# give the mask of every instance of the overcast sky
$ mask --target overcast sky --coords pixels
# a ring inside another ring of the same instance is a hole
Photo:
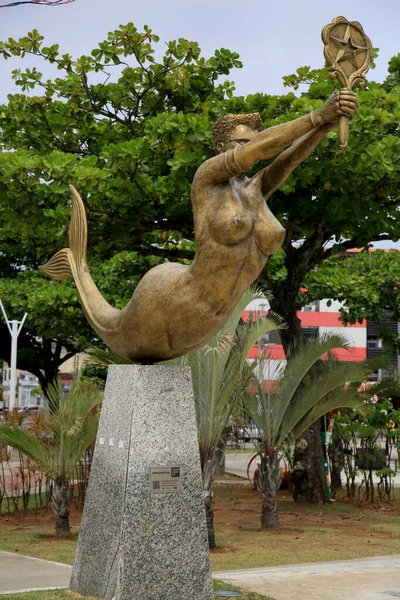
[[[244,68],[232,71],[229,79],[235,81],[238,94],[246,95],[257,92],[276,94],[283,93],[282,76],[294,73],[297,67],[307,65],[317,69],[324,64],[320,34],[322,27],[338,15],[361,22],[374,47],[380,48],[376,71],[369,72],[369,77],[381,82],[385,76],[389,59],[400,51],[400,0],[338,0],[331,2],[323,0],[174,0],[77,0],[70,4],[55,7],[24,5],[0,10],[0,40],[19,37],[36,28],[45,38],[46,44],[59,43],[61,51],[70,53],[75,57],[89,52],[112,30],[132,20],[140,30],[146,23],[160,38],[160,49],[164,42],[181,37],[198,42],[205,57],[212,55],[215,49],[223,47],[239,52]],[[0,102],[5,102],[7,94],[17,91],[10,76],[13,69],[28,66],[28,60],[11,59],[7,61],[0,60]],[[38,65],[41,71],[50,77],[50,72]],[[0,0],[1,5],[10,0]]]
[[[380,54],[373,77],[379,81],[384,77],[389,59],[400,51],[399,27],[400,19],[400,0],[338,0],[331,2],[324,0],[173,0],[77,0],[70,4],[55,7],[24,5],[0,10],[0,40],[21,36],[34,28],[44,35],[47,44],[59,43],[61,49],[76,56],[87,53],[112,30],[132,20],[139,29],[146,23],[160,37],[160,46],[167,41],[181,37],[198,42],[205,56],[211,55],[215,49],[223,47],[238,51],[244,64],[244,69],[233,71],[231,77],[236,83],[238,93],[245,95],[256,92],[282,93],[282,76],[295,72],[298,66],[309,65],[316,69],[324,64],[320,34],[322,27],[338,15],[344,15],[347,19],[360,21],[375,47],[380,48]],[[21,60],[0,61],[1,100],[14,89],[10,75],[12,69],[23,65]],[[10,0],[0,0],[1,5]]]

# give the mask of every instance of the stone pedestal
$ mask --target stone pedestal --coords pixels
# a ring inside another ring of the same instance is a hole
[[[118,600],[210,600],[214,598],[209,559],[206,525],[190,369],[181,367],[112,365],[109,369],[91,473],[70,587],[80,594]]]

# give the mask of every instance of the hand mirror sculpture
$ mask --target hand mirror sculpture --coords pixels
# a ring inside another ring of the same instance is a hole
[[[363,87],[365,83],[365,76],[370,66],[370,62],[372,46],[371,40],[366,35],[360,23],[356,21],[350,22],[344,17],[339,16],[323,28],[321,35],[324,46],[324,55],[328,66],[329,78],[333,79],[337,78],[342,88],[352,89],[354,86]],[[339,119],[338,131],[339,145],[340,152],[344,153],[347,149],[349,130],[348,119],[342,115]]]
[[[334,93],[320,109],[289,122],[265,130],[259,114],[229,115],[217,120],[213,130],[215,156],[202,164],[195,174],[192,190],[196,251],[192,264],[165,263],[152,268],[140,281],[129,303],[121,310],[115,309],[102,297],[89,272],[86,260],[87,228],[84,205],[77,191],[71,185],[72,211],[70,230],[70,248],[61,249],[41,270],[54,279],[74,278],[87,320],[104,342],[116,353],[135,362],[152,363],[180,356],[194,351],[206,343],[225,323],[242,294],[261,272],[268,259],[283,243],[285,231],[267,207],[266,201],[300,163],[309,156],[323,137],[336,125],[340,116],[353,118],[357,109],[356,95],[349,89]],[[249,179],[245,174],[260,161],[279,155],[274,162]]]

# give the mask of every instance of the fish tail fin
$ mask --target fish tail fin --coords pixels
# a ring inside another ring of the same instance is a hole
[[[86,268],[87,228],[87,223],[84,205],[80,196],[76,189],[71,184],[69,187],[71,193],[72,203],[72,210],[69,235],[70,248],[65,248],[56,253],[46,264],[38,267],[53,279],[60,280],[74,277],[74,271]]]
[[[71,258],[73,261],[72,251],[68,248],[64,248],[55,254],[46,264],[39,266],[39,269],[45,273],[51,278],[57,280],[61,280],[71,278],[73,277],[71,266]]]

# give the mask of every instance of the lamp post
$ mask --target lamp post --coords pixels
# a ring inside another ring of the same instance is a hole
[[[8,318],[1,300],[0,301],[0,306],[11,336],[11,348],[10,371],[10,389],[8,407],[9,411],[11,411],[15,408],[16,390],[16,376],[17,354],[17,340],[27,316],[26,312],[21,321],[13,320],[10,321]]]
[[[262,335],[258,342],[259,354],[259,358],[265,357],[267,360],[267,366],[268,388],[268,398],[270,391],[270,385],[271,365],[270,366],[271,359],[271,353],[270,349],[277,344],[274,342],[269,342],[268,339],[264,340]],[[265,352],[265,348],[269,348],[266,354]]]
[[[267,335],[266,338],[261,337],[258,342],[259,354],[260,359],[265,357],[267,361],[267,378],[268,382],[267,393],[267,408],[268,412],[267,427],[267,439],[270,440],[271,438],[271,379],[271,348],[275,346],[277,342],[269,342],[269,335]],[[263,370],[262,376],[264,380],[264,368]],[[269,348],[267,352],[265,352],[265,348]]]

